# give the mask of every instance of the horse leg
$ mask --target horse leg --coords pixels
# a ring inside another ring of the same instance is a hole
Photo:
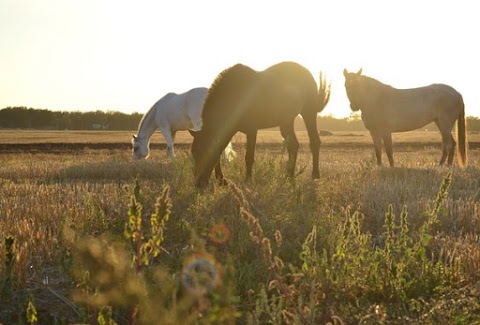
[[[237,154],[233,148],[232,142],[230,141],[224,150],[222,154],[225,159],[230,162],[231,161],[235,158]]]
[[[289,157],[287,164],[287,176],[293,178],[294,176],[296,162],[298,153],[299,143],[294,132],[293,121],[286,124],[280,126],[281,135],[285,140]]]
[[[448,155],[448,164],[450,167],[453,161],[453,157],[455,148],[454,144],[455,142],[450,132],[445,132],[441,131],[442,137],[442,156],[439,165],[442,166],[447,158]]]
[[[231,135],[227,137],[219,143],[218,142],[218,147],[215,149],[218,149],[217,154],[218,159],[215,165],[215,176],[217,180],[220,185],[226,185],[227,183],[224,177],[223,173],[221,169],[221,155],[222,153],[225,149],[232,138],[234,134],[231,134]]]
[[[389,163],[391,167],[394,167],[393,150],[392,135],[389,131],[388,133],[385,133],[382,137],[386,151],[387,156],[389,160]]]
[[[251,179],[254,160],[254,156],[257,137],[257,130],[246,133],[247,139],[247,148],[245,157],[246,169],[246,180],[247,180]]]
[[[173,147],[174,135],[169,127],[160,127],[160,129],[165,139],[166,143],[167,156],[169,159],[173,159],[174,157],[174,151]]]
[[[382,166],[382,151],[381,153],[382,147],[382,140],[380,135],[375,132],[370,131],[370,132],[374,145],[375,152],[378,166]]]
[[[317,128],[316,119],[317,113],[315,112],[310,115],[302,114],[302,116],[308,133],[310,144],[310,148],[312,155],[312,178],[317,179],[320,177],[319,172],[319,151],[321,143]]]
[[[195,131],[200,131],[202,127],[202,120],[200,116],[200,118],[196,118],[190,117],[192,125],[192,130]]]
[[[176,131],[171,131],[171,155],[172,159],[175,157],[174,142],[175,141]]]
[[[221,167],[220,159],[219,159],[216,164],[215,167],[215,176],[217,180],[220,185],[226,185],[226,181],[225,181]]]
[[[435,123],[439,129],[442,137],[442,156],[439,163],[439,166],[442,166],[447,158],[450,154],[451,152],[452,158],[452,163],[453,161],[453,156],[454,152],[451,151],[454,150],[454,142],[453,138],[451,134],[451,130],[453,127],[453,125],[446,125],[446,123],[442,123],[442,121],[435,121]],[[448,162],[450,166],[450,156]]]
[[[451,136],[451,140],[452,146],[448,154],[448,165],[452,167],[454,155],[456,146],[456,142],[453,137],[454,136],[450,135]]]

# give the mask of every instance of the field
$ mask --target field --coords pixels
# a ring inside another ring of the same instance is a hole
[[[206,190],[194,189],[189,145],[192,137],[186,132],[177,133],[176,158],[171,162],[167,160],[163,138],[158,133],[152,138],[150,159],[131,162],[130,138],[133,132],[93,131],[34,131],[0,130],[0,324],[114,324],[132,324],[135,318],[142,324],[306,324],[480,324],[480,134],[469,134],[469,165],[465,168],[437,167],[441,149],[440,136],[437,132],[411,132],[393,135],[396,168],[376,167],[370,136],[363,132],[338,132],[322,138],[319,180],[310,180],[311,160],[306,132],[298,135],[301,146],[294,180],[284,178],[287,156],[278,131],[264,131],[259,133],[252,181],[244,182],[244,136],[236,135],[233,142],[239,157],[222,165],[229,183],[226,187],[211,183]]]

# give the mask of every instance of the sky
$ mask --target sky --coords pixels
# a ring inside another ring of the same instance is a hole
[[[296,61],[309,69],[317,80],[321,70],[332,84],[331,101],[321,114],[347,118],[351,113],[344,86],[343,68],[354,72],[362,68],[364,74],[398,88],[411,88],[436,83],[447,83],[463,94],[467,116],[480,116],[480,86],[475,76],[480,76],[478,33],[480,26],[476,2],[469,0],[404,0],[400,1],[344,0],[289,1],[245,0],[240,1],[218,0],[133,1],[111,0],[0,0],[0,108],[19,106],[62,111],[92,111],[96,110],[145,113],[160,98],[168,92],[181,93],[198,86],[209,87],[219,72],[237,63],[246,64],[259,71],[281,61]]]

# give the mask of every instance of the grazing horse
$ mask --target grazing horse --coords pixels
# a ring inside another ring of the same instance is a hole
[[[201,87],[195,88],[181,94],[169,93],[156,102],[151,108],[143,117],[139,124],[138,135],[133,135],[132,143],[134,160],[144,159],[148,157],[149,153],[149,142],[151,137],[156,130],[160,129],[165,139],[167,147],[167,155],[169,159],[174,159],[174,140],[176,132],[180,130],[190,130],[199,131],[202,126],[202,115],[203,106],[208,90],[207,88]],[[224,155],[228,161],[237,156],[230,142],[225,150]]]
[[[322,111],[329,101],[330,93],[330,85],[326,86],[324,78],[320,76],[321,85],[319,91],[313,76],[305,67],[293,62],[282,62],[260,72],[254,70],[247,66],[238,64],[225,70],[218,75],[209,89],[203,112],[203,126],[201,131],[195,133],[191,149],[194,160],[194,167],[195,185],[200,188],[207,185],[214,166],[219,162],[220,154],[234,135],[239,131],[247,135],[247,148],[245,158],[247,179],[251,177],[257,133],[258,129],[268,128],[278,126],[285,141],[288,153],[287,175],[293,178],[299,144],[294,131],[294,120],[298,114],[302,116],[308,132],[313,160],[312,178],[319,178],[319,154],[320,140],[317,130],[317,113]],[[220,182],[224,181],[222,172],[216,174]]]
[[[409,89],[398,89],[380,82],[372,78],[362,75],[362,68],[356,73],[349,72],[344,68],[345,85],[351,108],[354,112],[361,109],[364,125],[369,130],[373,141],[378,166],[382,164],[382,139],[385,146],[387,156],[389,160],[390,166],[394,166],[392,143],[392,132],[404,132],[420,128],[434,121],[442,135],[443,151],[439,164],[443,165],[448,155],[448,165],[452,166],[456,143],[451,133],[456,120],[457,122],[458,158],[459,166],[467,165],[466,126],[464,103],[462,97],[454,88],[443,84],[434,84],[424,87]]]

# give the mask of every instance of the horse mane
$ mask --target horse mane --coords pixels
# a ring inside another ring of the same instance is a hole
[[[243,83],[246,79],[250,80],[251,76],[257,74],[257,72],[251,68],[245,65],[241,64],[237,64],[224,70],[217,76],[209,89],[208,93],[207,98],[217,92],[219,88],[223,88],[232,87],[234,83],[238,87],[239,83]]]
[[[368,86],[366,87],[383,90],[394,89],[392,86],[381,82],[378,80],[371,77],[364,75],[359,76],[362,78],[362,82]]]
[[[243,93],[252,86],[257,76],[258,72],[247,66],[241,64],[237,64],[224,70],[217,76],[209,88],[205,102],[203,112],[203,117],[209,114],[210,110],[215,110],[215,104],[217,100],[221,100],[219,93],[222,96],[233,98],[241,98]]]
[[[152,116],[156,110],[158,102],[150,108],[148,112],[144,114],[139,123],[138,132],[137,136],[139,134],[141,130],[143,130],[146,125],[145,124],[150,121]]]

